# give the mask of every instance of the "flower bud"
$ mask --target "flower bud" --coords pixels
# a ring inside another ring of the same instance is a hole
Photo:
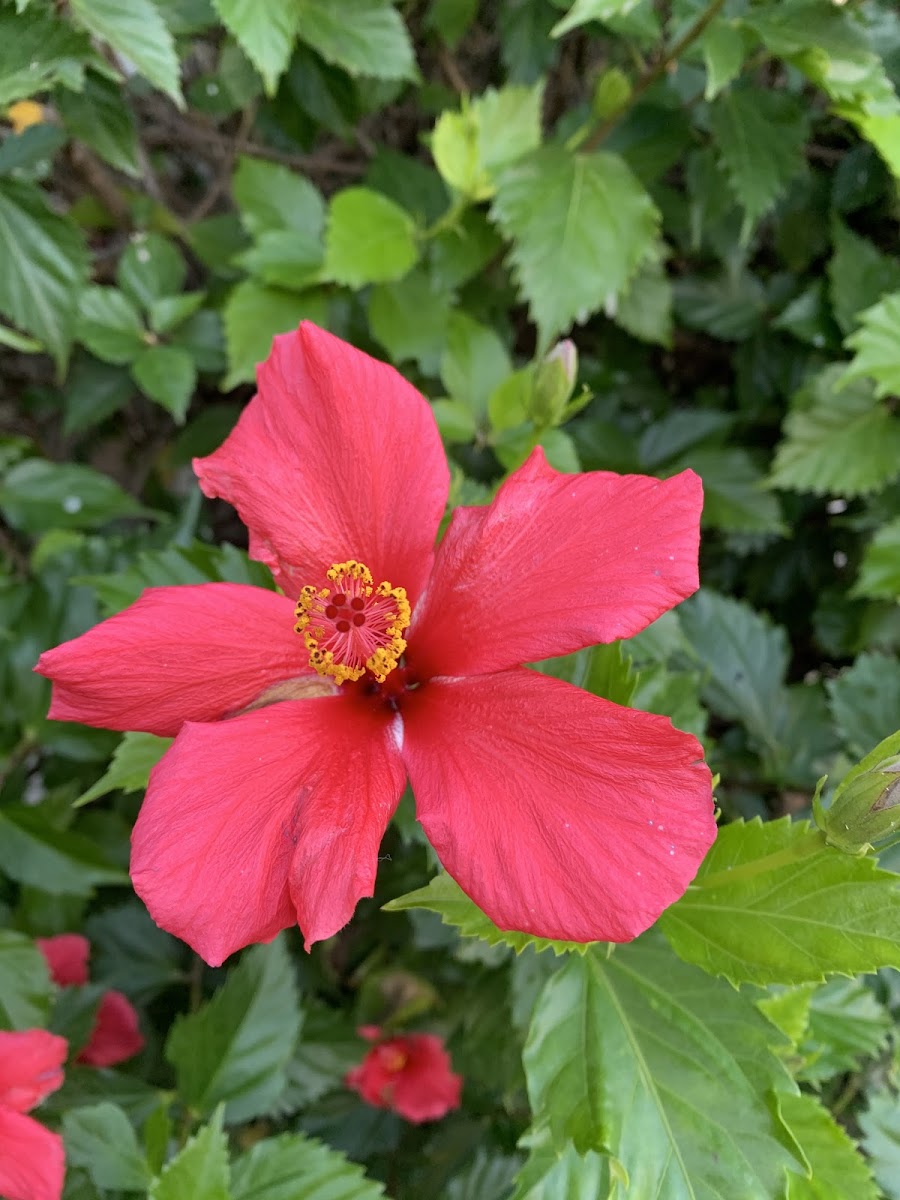
[[[856,767],[851,770],[836,790],[829,809],[817,813],[817,822],[826,835],[828,843],[848,853],[860,855],[871,849],[874,843],[888,837],[900,828],[900,734],[895,734],[881,743]]]
[[[578,364],[576,347],[571,340],[566,339],[557,343],[540,364],[535,372],[533,392],[528,405],[528,413],[538,430],[558,425],[568,402],[574,390]]]

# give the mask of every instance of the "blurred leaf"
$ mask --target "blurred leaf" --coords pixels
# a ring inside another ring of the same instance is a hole
[[[299,36],[328,62],[341,67],[353,76],[362,75],[382,79],[414,79],[417,73],[409,34],[399,14],[389,0],[298,0],[299,14]]]
[[[701,866],[693,885],[660,919],[660,927],[680,957],[735,983],[799,983],[822,980],[831,973],[850,975],[900,963],[900,877],[880,870],[871,858],[848,855],[826,844],[825,835],[805,822],[793,822],[787,817],[766,823],[735,821],[719,830],[717,840]]]
[[[77,21],[92,34],[109,45],[116,53],[135,66],[146,79],[164,92],[179,106],[183,105],[179,80],[179,64],[174,41],[156,5],[150,0],[71,0],[71,9]]]
[[[591,1151],[582,1157],[571,1144],[560,1151],[555,1150],[547,1129],[543,1128],[527,1132],[518,1144],[529,1151],[528,1159],[516,1177],[516,1185],[511,1200],[603,1200],[610,1195],[609,1158]]]
[[[116,273],[116,278],[119,288],[136,306],[147,311],[158,301],[166,297],[174,296],[183,290],[187,274],[187,268],[184,258],[173,242],[159,234],[142,232],[133,236],[119,261]]]
[[[255,239],[268,232],[291,230],[318,239],[324,227],[325,215],[325,203],[319,191],[309,180],[281,165],[241,155],[232,182],[233,194],[240,210],[242,222]]]
[[[166,1046],[166,1057],[175,1069],[181,1098],[201,1113],[211,1112],[218,1104],[225,1103],[228,1123],[242,1123],[267,1112],[285,1085],[285,1073],[300,1026],[300,1011],[292,964],[281,938],[269,944],[248,949],[211,1000],[194,1013],[180,1015],[173,1024]]]
[[[538,670],[570,683],[592,694],[624,706],[630,706],[640,676],[632,667],[632,659],[626,655],[622,642],[614,642],[585,649],[561,658],[546,660],[536,666]]]
[[[709,24],[703,34],[700,42],[706,67],[707,77],[704,97],[707,101],[712,100],[739,75],[745,59],[745,44],[740,28],[734,23],[720,15]]]
[[[805,109],[792,97],[785,93],[753,87],[731,89],[717,97],[711,109],[710,118],[713,137],[736,199],[746,212],[747,221],[752,224],[767,212],[784,192],[788,183],[805,168],[804,146],[808,131],[808,119]]]
[[[123,292],[111,287],[89,287],[80,298],[77,332],[78,339],[94,354],[103,361],[120,365],[131,363],[147,345],[145,332],[141,316],[131,300]]]
[[[671,345],[673,296],[672,285],[661,262],[648,261],[636,274],[619,300],[612,315],[617,324],[634,336],[646,342],[667,346]]]
[[[893,1027],[891,1016],[864,984],[856,979],[836,979],[816,990],[810,999],[808,1027],[798,1049],[805,1060],[798,1077],[816,1084],[857,1069],[863,1060],[873,1058],[882,1052]]]
[[[770,486],[800,491],[847,496],[861,495],[881,488],[900,473],[900,421],[883,405],[877,402],[873,387],[863,379],[844,386],[841,366],[833,365],[816,376],[796,397],[784,425],[784,438],[777,448],[769,478]]]
[[[781,518],[781,510],[777,498],[765,489],[765,478],[748,453],[740,447],[700,447],[668,466],[671,473],[689,467],[702,477],[704,488],[703,524],[711,527],[736,532],[786,534],[788,529]]]
[[[294,0],[271,0],[264,6],[249,0],[211,0],[225,27],[231,32],[249,59],[259,71],[264,81],[267,95],[274,95],[279,81],[289,63],[293,46],[301,24],[302,16]]]
[[[441,379],[451,397],[465,405],[477,420],[482,420],[487,412],[488,401],[495,388],[503,382],[512,371],[512,364],[505,346],[494,330],[478,322],[461,310],[450,313],[446,334],[446,348],[440,362]]]
[[[395,364],[414,359],[422,371],[435,376],[448,335],[448,322],[451,318],[451,301],[447,292],[440,290],[422,269],[416,268],[398,282],[377,285],[371,289],[368,307],[369,324],[372,334],[386,349]]]
[[[69,87],[78,87],[81,81],[84,61],[91,56],[90,43],[86,35],[49,12],[34,8],[24,14],[14,12],[10,4],[0,7],[0,108],[4,108],[13,102],[23,98],[28,99],[62,81]]]
[[[54,829],[41,811],[22,807],[10,807],[0,811],[0,868],[10,879],[42,889],[52,895],[89,895],[95,886],[106,884],[128,884],[127,874],[113,865],[91,840],[79,833]]]
[[[132,362],[131,372],[134,380],[145,394],[168,411],[179,425],[183,423],[196,386],[197,374],[193,360],[187,351],[173,346],[158,345],[143,349]]]
[[[323,292],[311,290],[298,294],[260,284],[248,278],[233,289],[225,306],[224,319],[229,371],[221,387],[226,391],[241,383],[254,381],[256,366],[268,356],[274,335],[294,330],[301,320],[308,319],[320,325],[327,325],[327,304]]]
[[[57,464],[38,458],[28,458],[8,470],[0,486],[0,509],[10,524],[26,533],[39,534],[48,529],[91,529],[120,518],[152,515],[108,477],[88,467],[77,464]]]
[[[394,899],[383,906],[385,911],[396,912],[423,908],[440,914],[443,923],[457,928],[462,937],[477,937],[491,945],[503,944],[511,947],[518,953],[531,945],[538,952],[550,948],[558,955],[571,950],[584,955],[589,944],[538,938],[522,932],[500,930],[466,895],[455,881],[447,873],[440,873],[431,879],[427,886]]]
[[[20,1029],[45,1026],[50,1009],[51,984],[45,959],[32,941],[20,933],[0,928],[0,1029]]]
[[[832,224],[833,255],[828,265],[828,276],[835,319],[843,332],[850,333],[859,326],[858,315],[875,304],[886,294],[900,289],[900,263],[880,252],[872,242],[856,234],[835,217]]]
[[[552,37],[557,38],[592,20],[607,21],[621,15],[627,14],[639,4],[640,0],[575,0],[567,15],[554,26],[551,32]]]
[[[333,196],[329,208],[323,276],[351,287],[358,288],[368,283],[389,282],[401,278],[416,263],[419,253],[415,238],[415,226],[409,215],[391,200],[367,188],[355,187],[341,190]]]
[[[160,1175],[150,1184],[148,1200],[215,1200],[231,1200],[229,1181],[230,1176],[227,1139],[222,1129],[222,1113],[217,1111],[210,1123],[199,1130],[164,1168]]]
[[[900,393],[900,291],[896,291],[860,315],[860,327],[846,339],[846,344],[857,352],[844,378],[850,380],[862,377],[875,380],[875,395],[879,398]]]
[[[878,1195],[866,1163],[845,1131],[818,1100],[808,1094],[779,1096],[780,1112],[810,1165],[812,1175],[809,1179],[796,1174],[788,1174],[785,1200],[825,1200],[845,1196],[853,1196],[854,1200],[878,1200]]]
[[[520,1163],[519,1159],[496,1155],[493,1156],[480,1147],[461,1173],[455,1174],[446,1189],[446,1200],[508,1200],[513,1177]]]
[[[868,1157],[876,1179],[890,1200],[900,1200],[900,1100],[895,1092],[885,1088],[868,1097],[868,1108],[857,1117],[863,1134],[862,1145]]]
[[[603,1149],[620,1162],[636,1195],[675,1200],[691,1195],[728,1194],[729,1180],[741,1179],[741,1200],[769,1200],[781,1190],[785,1169],[798,1169],[783,1129],[769,1107],[770,1093],[792,1091],[791,1080],[771,1049],[781,1037],[747,1000],[728,986],[677,960],[660,940],[650,938],[617,949],[607,960],[596,948],[583,957],[574,956],[548,981],[538,1001],[524,1053],[529,1096],[536,1121],[548,1123],[555,1146],[561,1151],[570,1137],[577,1150]]]
[[[140,732],[130,732],[124,734],[115,751],[111,762],[101,779],[79,796],[74,806],[79,807],[116,790],[126,793],[132,793],[146,788],[150,772],[174,740]]]
[[[67,436],[81,433],[95,426],[123,407],[136,391],[126,369],[103,362],[86,353],[77,352],[73,360],[64,389],[65,415],[63,430]]]
[[[90,71],[85,77],[84,88],[78,92],[63,88],[56,90],[55,103],[69,132],[92,148],[113,167],[135,177],[140,175],[136,124],[130,104],[123,102],[122,90],[111,81]]]
[[[385,1195],[382,1185],[365,1177],[362,1168],[331,1148],[298,1133],[287,1133],[262,1140],[234,1162],[231,1200],[319,1200],[377,1200]]]
[[[66,1113],[63,1118],[63,1127],[67,1166],[84,1167],[98,1188],[131,1191],[143,1191],[149,1182],[150,1174],[145,1157],[139,1147],[133,1127],[122,1110],[112,1103],[105,1102],[92,1106],[85,1106]]]
[[[89,917],[84,930],[91,941],[93,977],[107,986],[124,992],[136,1000],[151,996],[166,987],[183,981],[184,975],[181,965],[185,949],[179,941],[156,926],[142,905],[133,901],[123,905],[107,908]]]
[[[882,526],[865,548],[856,582],[851,590],[851,595],[876,599],[900,599],[900,516]]]
[[[76,226],[50,209],[42,192],[32,185],[9,179],[0,179],[0,310],[43,344],[61,370],[67,359],[87,271],[87,257],[83,240]]]
[[[490,88],[471,101],[465,101],[461,111],[444,110],[432,134],[431,151],[441,176],[452,188],[477,201],[489,199],[496,191],[498,178],[504,169],[540,145],[543,85],[530,88],[512,85],[499,90]]]
[[[900,663],[896,658],[874,653],[862,653],[851,667],[826,683],[830,706],[835,723],[849,752],[857,758],[864,756],[880,741],[896,731],[900,725]]]
[[[509,258],[520,287],[545,344],[576,321],[582,321],[602,307],[608,297],[623,291],[639,266],[656,248],[658,214],[651,200],[620,156],[604,152],[575,156],[554,145],[539,150],[503,173],[491,214],[513,245]]]
[[[765,312],[765,294],[759,279],[747,271],[737,273],[727,273],[715,278],[704,279],[688,276],[677,281],[673,288],[676,315],[687,325],[720,339],[740,341],[748,338],[760,328]]]

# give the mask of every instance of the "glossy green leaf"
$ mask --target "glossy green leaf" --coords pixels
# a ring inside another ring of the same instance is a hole
[[[104,775],[91,787],[81,794],[75,803],[76,807],[87,804],[113,791],[119,790],[125,793],[132,793],[146,788],[150,771],[156,764],[172,743],[172,739],[139,732],[131,732],[124,734]]]
[[[412,218],[401,208],[386,197],[367,188],[353,187],[335,193],[329,208],[323,277],[356,288],[370,283],[389,282],[401,278],[415,263],[419,255]]]
[[[560,147],[544,147],[503,173],[491,214],[512,245],[509,261],[544,342],[600,309],[608,298],[622,292],[642,262],[656,251],[658,214],[650,198],[620,156],[604,152],[580,155],[569,154]]]
[[[281,938],[269,944],[249,949],[211,1000],[194,1013],[177,1017],[166,1044],[166,1057],[175,1069],[181,1097],[201,1113],[209,1112],[224,1102],[228,1122],[244,1122],[267,1112],[285,1085],[285,1073],[300,1026],[300,1012],[293,967]]]
[[[0,507],[9,523],[24,532],[38,534],[52,528],[73,529],[91,529],[120,518],[147,515],[147,511],[107,476],[88,467],[77,464],[57,464],[38,458],[28,458],[7,471],[0,486]]]
[[[872,652],[859,655],[851,667],[826,683],[831,711],[838,730],[849,752],[858,758],[869,753],[876,744],[896,731],[900,722],[900,663],[894,657]]]
[[[163,1169],[160,1175],[150,1183],[148,1200],[216,1200],[231,1200],[229,1184],[230,1174],[227,1140],[222,1128],[222,1113],[218,1111],[208,1125],[199,1130]]]
[[[138,309],[125,293],[113,287],[89,287],[80,299],[77,338],[94,354],[103,361],[119,365],[131,363],[147,345],[145,329]]]
[[[149,1182],[150,1174],[145,1157],[139,1146],[134,1129],[124,1112],[113,1103],[104,1102],[96,1105],[81,1107],[67,1112],[62,1120],[67,1166],[85,1168],[98,1188],[114,1190],[143,1191]]]
[[[97,885],[129,883],[127,874],[111,863],[103,852],[87,837],[76,832],[58,830],[49,825],[41,812],[21,807],[11,807],[0,811],[0,870],[17,882],[39,888],[53,895],[88,896]]]
[[[349,1161],[336,1151],[299,1133],[288,1133],[258,1142],[234,1162],[231,1200],[307,1200],[371,1200],[377,1200],[385,1194],[382,1185],[366,1178],[361,1167]]]
[[[743,1200],[769,1200],[783,1186],[784,1170],[800,1167],[788,1149],[789,1139],[770,1107],[771,1092],[792,1091],[791,1080],[771,1049],[781,1038],[748,1001],[730,987],[677,960],[660,940],[651,937],[617,949],[607,960],[596,948],[583,957],[572,957],[546,984],[536,1007],[524,1055],[530,1102],[537,1121],[547,1123],[558,1150],[571,1138],[577,1150],[606,1150],[621,1164],[635,1195],[671,1200],[692,1196],[706,1200],[727,1194],[739,1177]]]
[[[168,411],[180,425],[184,422],[197,383],[197,371],[192,358],[186,350],[174,346],[158,345],[145,348],[136,357],[131,365],[131,376],[144,393]]]
[[[153,0],[71,0],[71,10],[78,23],[133,65],[146,79],[164,92],[177,104],[183,104],[179,79],[179,63],[173,38]]]
[[[780,1112],[809,1163],[812,1173],[810,1179],[794,1174],[789,1175],[785,1200],[835,1200],[839,1197],[851,1196],[856,1200],[878,1200],[878,1195],[868,1167],[852,1141],[823,1105],[810,1094],[784,1095],[778,1099]]]
[[[147,311],[158,301],[166,297],[174,296],[182,291],[187,275],[187,266],[181,252],[171,240],[156,233],[141,233],[133,236],[124,251],[117,267],[116,278],[119,288],[136,306]]]
[[[825,835],[806,823],[784,818],[766,823],[735,821],[721,829],[689,890],[660,918],[660,927],[679,956],[735,983],[798,983],[821,980],[833,972],[848,975],[900,964],[900,880],[892,873],[879,870],[871,858],[850,856],[826,844]]]
[[[558,1151],[554,1147],[548,1130],[544,1128],[528,1132],[518,1144],[529,1151],[528,1158],[517,1176],[511,1200],[605,1200],[610,1194],[611,1179],[608,1158],[592,1151],[580,1156],[571,1144]]]
[[[250,278],[238,284],[231,293],[224,309],[224,322],[228,361],[228,373],[222,385],[224,390],[229,390],[240,383],[254,381],[256,366],[268,356],[274,335],[294,330],[302,319],[310,319],[321,325],[327,324],[327,305],[324,295],[317,290],[296,293],[261,284]]]

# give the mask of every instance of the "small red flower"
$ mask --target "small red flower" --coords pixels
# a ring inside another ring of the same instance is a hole
[[[26,1114],[47,1095],[61,1086],[63,1079],[62,1066],[67,1056],[67,1042],[62,1038],[38,1029],[16,1032],[0,1032],[0,1194],[7,1200],[60,1200],[64,1180],[64,1151],[62,1138],[44,1127]]]
[[[357,1031],[368,1040],[375,1043],[365,1056],[361,1064],[347,1074],[344,1082],[369,1104],[394,1111],[410,1122],[417,1123],[439,1119],[460,1105],[462,1078],[452,1071],[450,1059],[441,1039],[431,1034],[407,1034],[383,1039],[380,1027],[364,1026]]]
[[[145,1043],[139,1029],[137,1013],[127,998],[120,991],[108,990],[102,996],[97,1012],[94,1025],[87,1042],[76,1058],[77,1063],[98,1067],[113,1066],[139,1053]],[[62,987],[85,985],[88,981],[88,962],[90,947],[88,939],[76,934],[63,934],[45,939],[37,939],[37,944],[47,962],[53,982]]]
[[[284,595],[230,582],[148,589],[134,605],[80,637],[42,655],[37,669],[55,682],[50,717],[177,738],[154,771],[132,838],[131,879],[158,924],[189,942],[212,965],[298,921],[309,945],[346,925],[360,897],[372,895],[380,841],[409,777],[421,822],[444,867],[497,925],[555,939],[626,941],[638,935],[684,892],[715,836],[710,776],[699,743],[663,717],[626,709],[520,665],[635,634],[696,589],[702,484],[690,470],[665,480],[608,473],[561,474],[549,467],[540,448],[505,482],[489,506],[457,509],[439,546],[434,544],[448,495],[449,473],[430,405],[399,373],[306,322],[297,332],[278,337],[259,373],[259,390],[218,452],[194,462],[204,493],[229,499],[249,527],[251,555],[269,565]]]

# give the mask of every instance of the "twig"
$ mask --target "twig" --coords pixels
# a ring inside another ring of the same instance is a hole
[[[256,116],[256,103],[251,103],[242,112],[240,122],[229,152],[223,159],[222,164],[215,179],[203,197],[186,219],[187,224],[191,225],[207,216],[228,187],[238,155],[246,148],[246,140]]]

